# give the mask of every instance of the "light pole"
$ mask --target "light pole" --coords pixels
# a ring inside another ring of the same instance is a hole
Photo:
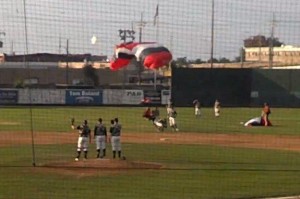
[[[142,33],[144,26],[145,28],[146,23],[143,19],[143,11],[141,14],[141,18],[139,23],[138,21],[139,33],[139,43],[143,42],[142,41]],[[141,76],[143,65],[143,64],[139,62],[137,66],[138,72],[139,85],[141,85]]]
[[[69,39],[67,39],[66,50],[66,84],[68,87],[69,79]]]
[[[66,50],[66,54],[62,53],[65,55],[62,55],[62,60],[63,64],[64,62],[66,63],[65,78],[65,82],[66,86],[68,85],[69,81],[69,40],[70,39],[66,38],[66,45],[65,47],[61,45],[61,36],[59,36],[59,53],[61,56],[61,48],[65,49]]]
[[[119,34],[120,40],[122,40],[125,44],[127,39],[128,38],[132,40],[130,41],[134,41],[135,37],[134,34],[135,36],[135,31],[133,30],[119,29]]]
[[[134,41],[135,38],[134,34],[135,36],[135,32],[134,30],[120,29],[119,30],[119,36],[121,41],[122,39],[123,43],[126,43],[127,38],[131,39],[131,41]],[[125,86],[127,74],[126,76],[126,68],[123,68],[123,89]]]
[[[210,58],[210,62],[211,68],[213,68],[213,64],[214,48],[214,0],[212,0],[212,16],[211,21],[212,19],[211,24],[211,49]]]
[[[273,43],[274,41],[273,42],[274,38],[274,37],[275,21],[276,23],[275,19],[275,15],[273,12],[273,15],[271,27],[271,35],[269,43],[269,68],[272,68],[273,66],[274,49]]]

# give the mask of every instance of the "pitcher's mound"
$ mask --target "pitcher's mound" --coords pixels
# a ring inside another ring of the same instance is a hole
[[[101,174],[117,173],[126,171],[135,170],[159,169],[163,167],[162,164],[150,162],[134,161],[115,159],[90,159],[84,160],[80,159],[79,161],[59,162],[53,162],[43,165],[42,164],[42,168],[49,169],[49,171],[53,171],[64,174],[78,174],[86,176],[86,175]]]

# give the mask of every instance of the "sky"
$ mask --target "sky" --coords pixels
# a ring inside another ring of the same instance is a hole
[[[114,46],[122,42],[119,35],[119,30],[135,30],[135,39],[139,42],[140,25],[141,17],[143,20],[142,41],[156,41],[166,46],[172,52],[174,59],[184,57],[190,60],[199,59],[206,60],[210,58],[212,46],[212,21],[214,22],[214,37],[213,54],[216,59],[224,57],[232,60],[239,55],[240,49],[243,45],[243,40],[251,36],[262,35],[270,37],[273,23],[274,27],[274,36],[287,45],[300,46],[300,0],[254,0],[250,1],[242,0],[153,0],[129,0],[125,1],[115,0],[1,0],[0,9],[0,39],[4,44],[0,52],[9,54],[13,52],[17,54],[32,53],[67,53],[67,39],[69,53],[76,54],[90,53],[94,55],[107,55],[110,59],[114,50]],[[156,27],[153,23],[157,5],[159,9]],[[91,38],[97,38],[96,42],[92,43]],[[214,21],[211,15],[214,10]],[[211,6],[214,1],[214,9]]]

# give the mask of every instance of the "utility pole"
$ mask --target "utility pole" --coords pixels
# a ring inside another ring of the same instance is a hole
[[[211,25],[211,49],[210,58],[210,62],[211,68],[213,68],[213,64],[214,48],[214,0],[212,0],[212,13],[211,20],[212,18]]]
[[[145,28],[146,23],[143,19],[143,12],[141,12],[141,18],[139,24],[138,22],[139,32],[139,43],[143,42],[142,41],[142,37],[143,31],[142,33],[144,26]],[[141,76],[143,64],[139,62],[137,67],[138,71],[139,86],[140,84],[141,86]]]
[[[270,40],[271,40],[269,43],[269,68],[272,68],[273,67],[273,63],[274,49],[273,43],[274,37],[275,21],[275,15],[273,12],[273,16],[271,26],[271,36]]]
[[[240,60],[241,68],[243,68],[244,62],[244,57],[245,51],[243,47],[241,48],[240,49]]]
[[[14,43],[15,42],[11,41],[11,48],[10,52],[11,50],[11,55],[14,55]]]
[[[66,84],[68,87],[69,79],[69,39],[67,39],[66,54]]]
[[[142,33],[144,26],[145,28],[146,22],[143,21],[143,11],[141,14],[141,18],[139,24],[138,23],[139,29],[139,41],[141,44],[142,40]]]
[[[59,47],[58,45],[59,49],[59,54],[61,54],[61,36],[59,34]]]

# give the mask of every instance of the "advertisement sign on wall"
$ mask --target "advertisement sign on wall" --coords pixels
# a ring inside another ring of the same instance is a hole
[[[168,103],[171,98],[171,90],[162,90],[161,93],[161,104],[164,105],[168,104]]]
[[[102,90],[87,89],[85,90],[73,89],[75,90],[66,90],[66,104],[71,105],[77,104],[94,105],[98,105],[102,104]]]
[[[142,90],[133,90],[109,89],[105,89],[103,92],[103,104],[114,105],[112,104],[121,105],[137,105],[141,103],[144,97],[144,94]]]
[[[19,89],[19,96],[18,103],[21,104],[65,104],[65,90],[51,89]]]
[[[2,90],[1,88],[0,93],[0,104],[17,104],[18,100],[18,91],[16,90]]]
[[[123,90],[119,89],[104,89],[103,92],[103,104],[121,104],[122,102]]]
[[[123,104],[133,104],[131,105],[137,104],[141,104],[141,103],[144,98],[144,94],[142,90],[125,90],[125,92],[123,98]]]

